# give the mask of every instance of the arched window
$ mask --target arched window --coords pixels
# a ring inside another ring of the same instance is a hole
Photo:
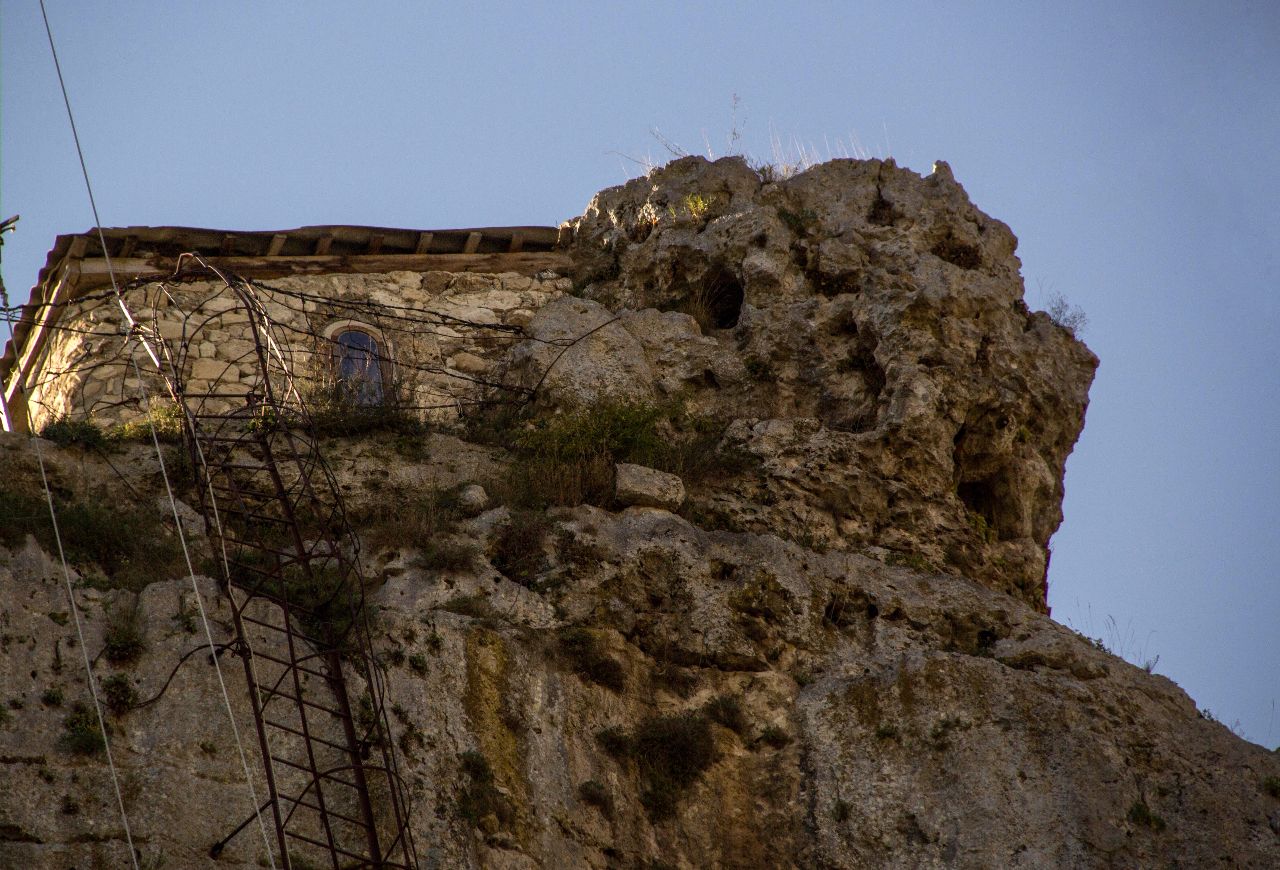
[[[336,377],[340,394],[353,404],[366,406],[381,404],[384,400],[383,367],[386,357],[376,338],[368,332],[353,327],[344,327],[334,334]]]

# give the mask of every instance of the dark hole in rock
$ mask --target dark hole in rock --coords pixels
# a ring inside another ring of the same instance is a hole
[[[705,385],[713,389],[719,389],[721,385],[714,372],[710,369],[705,369],[702,375],[702,380]]]
[[[879,192],[868,213],[868,221],[873,224],[881,226],[891,226],[900,215],[890,202],[889,203]]]
[[[934,255],[963,269],[975,269],[982,265],[981,250],[976,246],[962,242],[950,235],[947,235],[936,243],[931,251]]]
[[[744,291],[741,283],[735,275],[727,269],[721,268],[709,272],[704,285],[703,297],[709,322],[712,327],[719,329],[725,329],[735,327],[739,320],[744,299]]]
[[[998,503],[991,480],[979,480],[960,483],[957,489],[958,496],[964,505],[973,512],[983,517],[990,526],[994,527],[998,508]]]

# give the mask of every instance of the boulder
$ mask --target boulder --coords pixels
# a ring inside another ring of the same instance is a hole
[[[685,500],[685,487],[679,476],[639,465],[619,462],[615,467],[615,499],[622,506],[636,506],[660,508],[671,511],[677,510]]]

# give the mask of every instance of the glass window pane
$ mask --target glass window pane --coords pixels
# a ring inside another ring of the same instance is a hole
[[[338,355],[337,374],[340,388],[345,397],[357,404],[364,405],[380,404],[383,399],[382,376],[378,343],[370,334],[355,330],[346,330],[337,335]]]

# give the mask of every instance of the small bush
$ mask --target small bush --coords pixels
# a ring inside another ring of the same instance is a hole
[[[605,751],[612,757],[619,760],[629,757],[633,750],[633,744],[630,735],[622,728],[618,726],[610,726],[596,732],[595,737]]]
[[[616,692],[622,692],[625,687],[625,670],[622,664],[606,653],[599,638],[590,630],[583,628],[571,628],[560,633],[560,645],[573,664],[574,670],[580,677]]]
[[[781,749],[787,746],[791,741],[790,735],[781,727],[774,725],[769,725],[762,730],[759,738],[761,742],[775,749]]]
[[[136,661],[146,649],[145,636],[139,608],[135,605],[128,608],[118,608],[109,612],[104,639],[103,656],[112,664],[123,664]]]
[[[120,715],[133,708],[139,700],[137,692],[132,682],[126,675],[117,673],[112,675],[101,681],[100,686],[104,703],[113,714]]]
[[[485,756],[476,750],[469,750],[459,755],[462,771],[468,781],[458,799],[459,812],[463,819],[474,825],[478,825],[488,816],[493,815],[501,825],[509,824],[514,818],[514,809],[506,798],[495,788],[492,768]]]
[[[838,823],[844,823],[851,817],[852,807],[848,802],[839,798],[833,806],[832,815],[833,820]]]
[[[82,702],[76,702],[63,721],[64,732],[59,739],[59,744],[62,748],[75,754],[91,755],[104,750],[105,742],[96,715],[90,707]]]
[[[128,441],[148,443],[152,442],[152,428],[154,427],[156,439],[163,443],[179,443],[183,440],[185,416],[182,408],[175,404],[170,403],[154,407],[143,417],[117,425],[108,430],[107,435],[112,441]]]
[[[585,803],[598,809],[607,818],[612,818],[613,812],[613,804],[612,799],[606,787],[597,780],[589,780],[584,782],[579,786],[578,793],[581,800]]]
[[[418,417],[406,395],[403,385],[396,383],[383,384],[382,402],[373,403],[364,402],[340,381],[319,385],[304,397],[304,404],[309,412],[314,432],[318,436],[348,437],[379,432],[390,432],[407,436],[420,436],[426,434],[428,428]]]
[[[652,819],[657,820],[672,816],[682,795],[715,760],[715,746],[708,719],[700,714],[686,713],[646,719],[638,725],[631,737],[632,752],[638,767],[643,787],[641,801]]]
[[[749,725],[739,697],[723,694],[714,697],[705,705],[704,712],[709,719],[733,731],[741,736],[745,734]]]
[[[1078,306],[1072,306],[1061,293],[1054,293],[1049,296],[1047,312],[1052,321],[1059,326],[1071,332],[1073,336],[1077,337],[1082,334],[1088,323],[1087,314]]]
[[[524,419],[510,410],[480,418],[472,424],[473,437],[511,449],[516,456],[505,478],[488,482],[485,487],[499,500],[515,507],[543,509],[549,506],[589,503],[607,507],[613,499],[613,465],[618,462],[636,463],[683,476],[687,486],[714,475],[741,473],[759,465],[757,460],[739,451],[718,449],[726,425],[720,420],[686,414],[676,402],[659,405],[604,401],[544,418]]]
[[[1280,799],[1280,777],[1274,776],[1268,776],[1263,780],[1262,787],[1265,793],[1274,798]]]
[[[1158,815],[1153,812],[1144,801],[1139,800],[1134,802],[1130,808],[1127,817],[1131,823],[1149,828],[1157,832],[1163,831],[1167,826],[1165,821]]]
[[[543,548],[552,524],[543,512],[534,510],[517,510],[512,512],[509,522],[499,532],[492,546],[490,559],[494,567],[510,580],[526,587],[532,586],[537,575],[546,569],[546,556]]]
[[[92,450],[104,450],[109,444],[109,439],[100,427],[87,420],[72,420],[65,415],[43,426],[38,435],[63,447],[76,446]]]
[[[60,687],[50,687],[43,692],[41,696],[41,702],[47,706],[54,707],[61,706],[64,700],[64,694]]]
[[[478,548],[472,542],[461,542],[449,539],[425,542],[412,563],[417,567],[424,570],[443,571],[457,571],[470,567],[478,553]]]
[[[65,552],[70,563],[81,568],[96,566],[107,575],[103,588],[121,588],[136,592],[153,581],[181,574],[185,568],[177,542],[166,532],[158,516],[146,510],[125,504],[55,498],[55,509]],[[46,498],[42,491],[25,490],[19,487],[0,485],[0,543],[10,547],[20,545],[29,533],[48,551],[56,553],[56,543]]]
[[[426,657],[422,654],[416,653],[408,656],[408,664],[411,670],[420,676],[426,674],[428,669],[428,663]]]

